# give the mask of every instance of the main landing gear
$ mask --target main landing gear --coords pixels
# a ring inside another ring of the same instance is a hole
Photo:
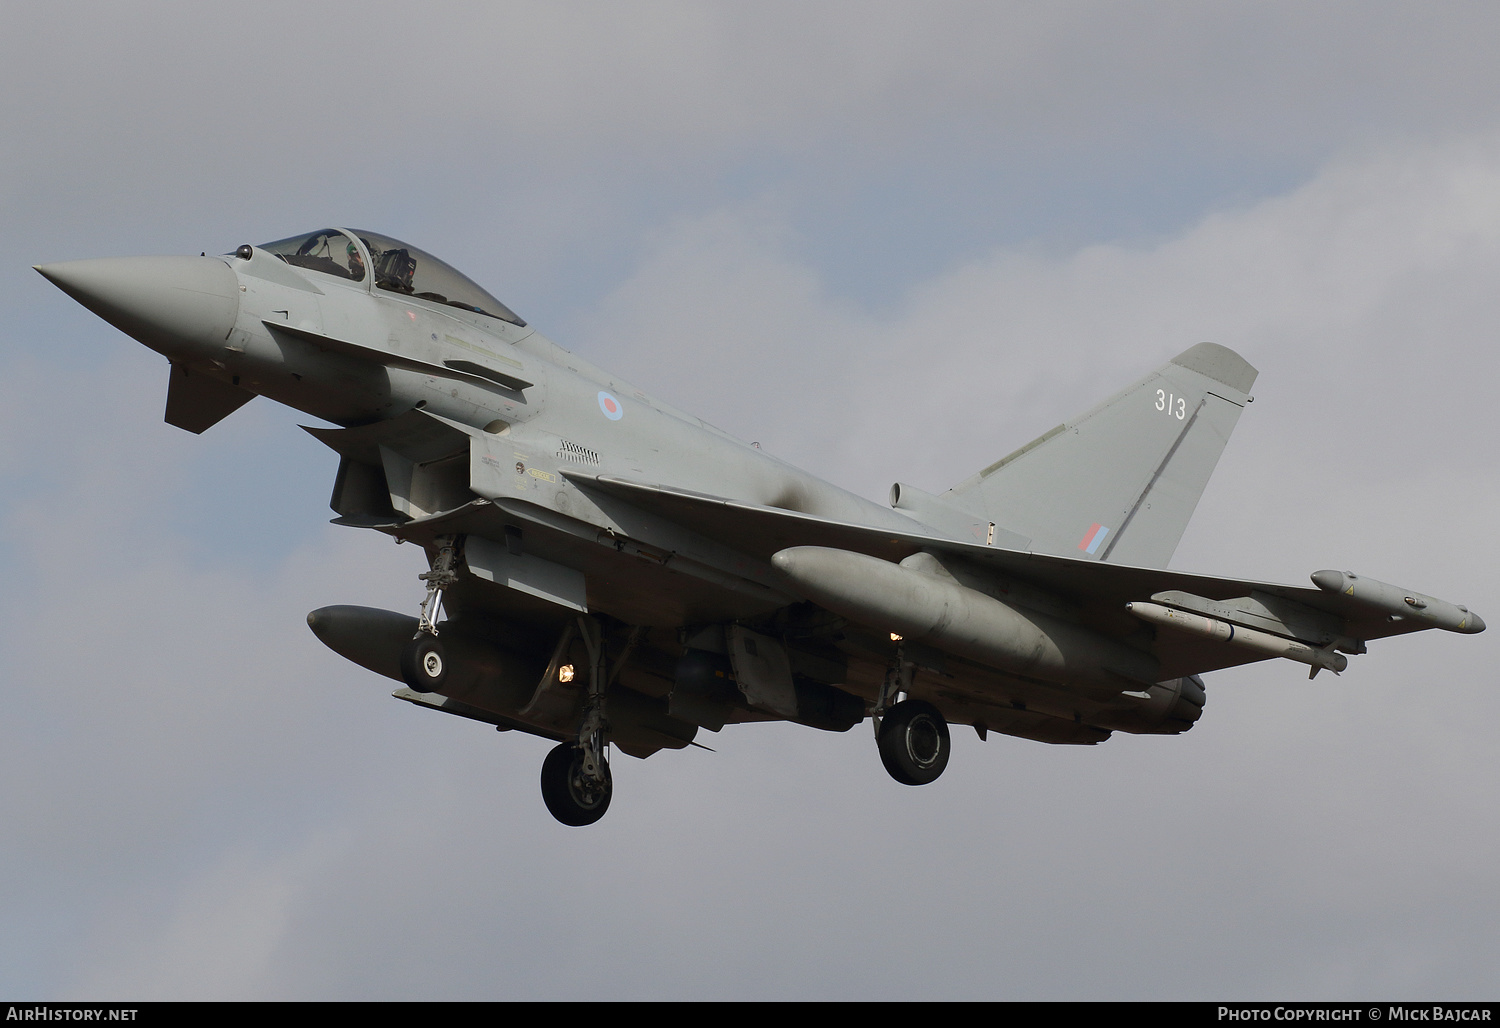
[[[901,695],[909,693],[915,666],[904,659],[902,641],[894,636],[897,648],[878,701],[872,712],[878,750],[887,772],[899,783],[912,786],[928,784],[936,780],[946,768],[951,752],[951,740],[946,720],[934,705],[925,701],[908,698],[895,702]]]
[[[541,771],[541,786],[544,802],[554,817],[565,825],[578,827],[596,823],[607,811],[612,795],[612,777],[606,757],[608,727],[604,714],[605,693],[608,683],[603,633],[600,623],[592,617],[580,616],[575,624],[589,655],[589,677],[577,742],[564,742],[548,754]]]
[[[589,673],[577,740],[563,742],[551,751],[543,763],[540,779],[543,799],[550,813],[565,826],[580,827],[596,823],[607,811],[612,795],[612,777],[607,758],[608,723],[605,717],[605,693],[609,683],[602,625],[590,616],[579,616],[576,622],[576,634],[584,642],[589,658]],[[557,664],[575,629],[569,629],[560,642],[553,664]],[[638,628],[626,650],[627,655],[639,632]]]
[[[598,767],[602,773],[597,778],[585,772],[584,749],[576,743],[564,742],[550,751],[542,766],[540,780],[543,799],[550,813],[564,825],[579,827],[596,823],[607,811],[612,795],[612,777],[607,763],[600,761]]]
[[[952,748],[947,723],[935,706],[924,701],[908,699],[894,705],[880,721],[877,731],[877,744],[882,762],[892,778],[905,785],[924,785],[936,780],[946,768]]]

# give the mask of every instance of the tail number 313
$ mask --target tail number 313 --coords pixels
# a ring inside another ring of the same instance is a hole
[[[1162,411],[1179,420],[1185,419],[1185,398],[1167,393],[1159,388],[1156,392],[1156,400],[1155,407],[1158,411]]]

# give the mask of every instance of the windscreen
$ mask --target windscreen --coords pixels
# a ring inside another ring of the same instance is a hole
[[[261,249],[274,254],[293,266],[356,281],[364,281],[366,273],[364,259],[351,239],[336,229],[325,229],[313,233],[262,244]]]
[[[374,266],[375,285],[379,288],[495,317],[519,326],[526,324],[502,303],[448,264],[413,246],[378,234],[352,229],[369,250]]]

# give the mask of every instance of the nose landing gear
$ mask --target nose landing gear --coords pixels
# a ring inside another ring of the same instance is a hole
[[[403,646],[400,656],[400,668],[404,682],[414,691],[426,693],[439,692],[446,678],[447,662],[443,646],[438,638],[436,625],[442,601],[442,591],[457,580],[458,576],[454,569],[458,549],[456,536],[442,536],[435,539],[438,549],[430,571],[418,576],[427,586],[426,596],[422,602],[417,634]]]

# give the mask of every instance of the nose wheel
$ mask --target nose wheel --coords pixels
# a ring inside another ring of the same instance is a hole
[[[905,785],[924,785],[936,780],[946,768],[951,751],[951,742],[947,723],[936,707],[924,701],[908,699],[894,705],[882,717],[877,735],[877,744],[882,762],[893,779]]]
[[[440,692],[447,674],[447,661],[443,645],[436,635],[421,632],[403,646],[400,657],[400,670],[407,685],[415,691],[427,693]]]
[[[548,810],[560,822],[569,826],[586,826],[597,822],[607,810],[612,796],[612,777],[607,763],[599,760],[595,774],[590,774],[585,765],[585,750],[577,744],[569,742],[558,745],[547,756],[541,769],[541,792]]]

